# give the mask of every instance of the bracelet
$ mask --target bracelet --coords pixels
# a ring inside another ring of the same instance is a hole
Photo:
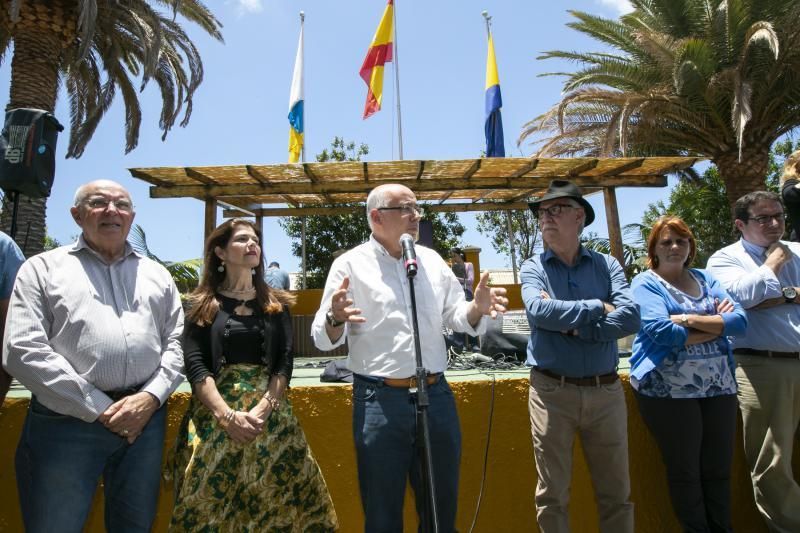
[[[281,403],[278,399],[271,395],[270,391],[267,391],[262,398],[267,401],[273,411],[278,411],[280,407]]]
[[[224,429],[228,429],[227,428],[233,419],[236,413],[232,408],[229,408],[223,416],[218,420],[218,424]]]

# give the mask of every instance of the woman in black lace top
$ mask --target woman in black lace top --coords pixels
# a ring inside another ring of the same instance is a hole
[[[270,288],[265,284],[259,232],[251,222],[233,218],[219,226],[209,237],[206,246],[202,281],[192,295],[184,331],[183,344],[187,378],[192,384],[193,396],[179,432],[174,467],[176,498],[171,530],[195,530],[202,527],[217,531],[334,531],[337,526],[336,515],[324,480],[285,395],[292,373],[292,329],[288,307],[295,300],[288,292]]]

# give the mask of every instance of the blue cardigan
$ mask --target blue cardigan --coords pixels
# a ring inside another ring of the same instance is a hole
[[[688,335],[688,329],[671,321],[670,315],[683,313],[683,309],[659,280],[650,270],[636,276],[631,283],[634,301],[639,305],[641,316],[641,327],[634,340],[630,361],[631,367],[630,375],[639,380],[656,367],[672,352],[685,346]],[[724,325],[721,337],[734,336],[744,332],[747,325],[746,315],[741,305],[734,301],[727,292],[708,271],[697,269],[689,269],[697,278],[705,282],[709,295],[721,302],[727,298],[735,305],[734,312],[722,314]],[[732,358],[730,341],[725,337],[729,358]]]

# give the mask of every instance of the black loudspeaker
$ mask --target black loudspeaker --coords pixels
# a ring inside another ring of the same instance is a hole
[[[432,222],[427,220],[419,220],[419,235],[417,241],[417,243],[429,248],[433,248],[433,231]]]
[[[55,153],[58,134],[64,128],[51,113],[43,110],[22,108],[7,111],[5,118],[5,122],[0,139],[0,152],[3,156],[0,166],[0,187],[8,192],[16,192],[32,198],[49,197],[54,180],[55,168]]]
[[[527,356],[527,346],[530,335],[530,329],[524,309],[519,311],[514,310],[498,316],[495,320],[490,320],[486,332],[481,338],[481,353],[495,359],[502,355],[515,357],[519,362],[524,362]]]

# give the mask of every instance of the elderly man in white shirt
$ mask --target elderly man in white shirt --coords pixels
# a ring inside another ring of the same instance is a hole
[[[420,466],[415,445],[416,412],[413,395],[409,393],[416,367],[409,283],[399,240],[404,232],[417,238],[421,213],[414,192],[402,185],[386,184],[375,188],[368,196],[366,210],[372,234],[368,241],[336,259],[329,272],[320,307],[312,326],[312,336],[318,349],[329,350],[349,341],[348,367],[354,374],[353,399],[353,429],[366,532],[403,532],[402,513],[406,481],[410,480],[417,499],[417,509],[423,509]],[[487,287],[488,272],[482,276],[472,302],[466,302],[463,289],[446,263],[435,251],[416,245],[418,272],[414,280],[423,366],[426,370],[430,404],[428,410],[436,499],[440,531],[444,533],[455,531],[455,524],[461,444],[459,423],[452,392],[443,374],[448,364],[442,325],[474,336],[485,332],[485,315],[495,316],[506,309],[505,289]]]
[[[82,531],[101,475],[104,480],[106,530],[117,532],[149,532],[155,517],[166,420],[166,400],[183,378],[183,359],[179,341],[183,325],[183,314],[178,291],[168,272],[161,265],[134,252],[126,240],[135,214],[130,194],[120,185],[109,181],[97,181],[79,187],[70,213],[83,231],[77,242],[30,258],[20,269],[9,306],[9,321],[5,333],[4,367],[33,393],[16,455],[16,474],[24,523],[28,532]]]

